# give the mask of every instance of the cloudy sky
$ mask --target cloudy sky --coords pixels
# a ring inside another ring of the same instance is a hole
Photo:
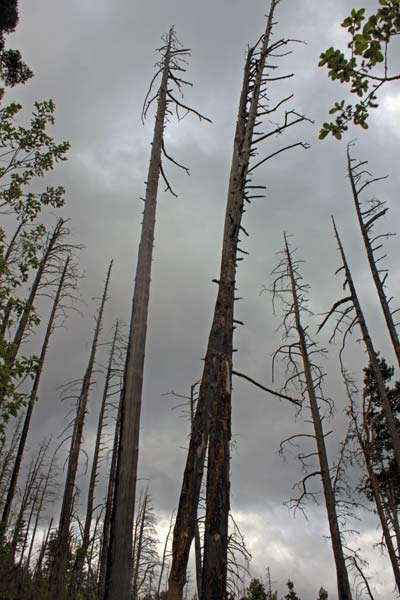
[[[81,285],[84,318],[75,315],[54,337],[30,443],[62,430],[67,407],[60,403],[58,386],[83,374],[89,349],[95,310],[89,299],[99,296],[109,259],[115,260],[102,340],[108,341],[115,318],[128,321],[141,219],[142,201],[153,126],[152,113],[143,127],[140,119],[143,100],[153,74],[161,35],[173,24],[184,46],[193,49],[187,76],[194,84],[185,99],[212,119],[212,125],[190,118],[169,124],[165,137],[170,154],[190,168],[191,176],[168,166],[168,173],[179,198],[160,192],[153,268],[141,434],[140,477],[148,480],[162,531],[179,497],[188,427],[167,392],[187,393],[191,383],[200,377],[216,291],[211,280],[217,276],[234,128],[246,47],[257,40],[264,30],[265,0],[146,0],[99,0],[39,1],[20,0],[20,22],[17,33],[9,38],[9,45],[19,47],[36,76],[26,85],[9,92],[8,98],[22,102],[27,116],[34,100],[53,98],[57,107],[54,137],[71,141],[69,160],[58,167],[49,180],[64,185],[68,193],[64,214],[71,218],[74,240],[85,245],[80,262],[86,276]],[[241,264],[238,283],[242,300],[237,306],[237,318],[247,323],[235,336],[235,369],[271,386],[271,355],[280,344],[279,315],[273,315],[270,296],[259,291],[269,286],[284,230],[291,234],[311,290],[311,306],[317,313],[325,310],[341,295],[341,280],[334,276],[338,261],[329,215],[335,214],[377,344],[389,361],[393,360],[370,284],[345,173],[345,142],[318,141],[318,131],[333,101],[344,98],[344,90],[328,81],[325,71],[317,68],[319,53],[331,45],[346,44],[339,24],[354,4],[341,0],[329,3],[316,0],[283,0],[278,10],[275,36],[305,40],[292,46],[293,53],[281,61],[281,74],[296,73],[291,80],[271,85],[271,102],[294,92],[291,106],[315,121],[260,149],[262,153],[302,140],[311,144],[309,151],[296,149],[259,168],[256,181],[267,186],[267,198],[254,201],[245,216],[245,226],[251,235],[245,245],[250,254]],[[314,600],[322,584],[336,598],[334,570],[323,507],[308,505],[307,518],[291,513],[283,503],[293,496],[293,486],[302,474],[294,453],[284,462],[278,452],[280,440],[305,429],[292,407],[240,381],[235,381],[233,402],[232,507],[253,557],[252,572],[261,577],[269,565],[275,586],[283,594],[285,582],[290,576],[303,600]],[[390,204],[389,229],[396,230],[400,211],[397,200],[399,187],[398,150],[400,131],[400,89],[394,85],[383,94],[368,131],[353,130],[347,138],[357,137],[356,155],[370,161],[370,168],[376,175],[389,174],[390,178],[373,191]],[[388,600],[394,595],[388,563],[374,546],[380,539],[373,516],[363,513],[359,536],[348,540],[352,548],[362,547],[377,599]],[[335,431],[330,448],[333,458],[345,429],[344,394],[337,368],[337,346],[330,348],[328,393],[335,397],[337,413],[330,426]],[[347,350],[349,365],[360,382],[366,358],[355,336]],[[88,452],[92,448],[101,376],[92,394],[85,438]],[[399,272],[395,258],[399,253],[399,241],[393,237],[389,244],[390,288],[395,295]],[[278,388],[284,383],[279,371],[273,384]]]

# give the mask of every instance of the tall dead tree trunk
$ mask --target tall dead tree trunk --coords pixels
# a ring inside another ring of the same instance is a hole
[[[141,404],[150,286],[156,211],[157,195],[160,172],[165,117],[167,106],[168,78],[172,39],[170,34],[164,60],[162,80],[159,93],[158,104],[147,183],[141,236],[137,264],[130,330],[122,397],[121,427],[110,540],[105,593],[105,600],[129,600],[132,577],[132,531],[136,490]]]
[[[139,572],[143,543],[143,539],[146,516],[146,510],[148,498],[148,491],[145,489],[143,497],[143,502],[138,504],[140,504],[137,517],[138,523],[138,527],[136,527],[136,538],[134,541],[134,559],[133,582],[133,600],[138,600],[138,592]]]
[[[377,356],[359,300],[353,279],[336,226],[334,219],[332,218],[334,230],[340,253],[345,277],[345,284],[349,290],[349,296],[337,301],[320,326],[319,330],[323,327],[332,314],[336,311],[338,307],[344,304],[350,303],[352,307],[342,310],[341,322],[353,309],[355,313],[355,317],[350,324],[350,329],[357,323],[359,325],[368,356],[371,369],[373,373],[377,388],[377,391],[382,402],[382,406],[393,449],[397,471],[400,475],[400,437],[385,386],[381,372]]]
[[[6,528],[14,496],[29,430],[34,407],[40,383],[50,338],[54,328],[54,324],[68,268],[70,258],[68,257],[65,263],[54,300],[40,354],[39,361],[35,377],[30,396],[30,400],[25,417],[17,452],[12,472],[11,478],[5,503],[2,514],[0,526]]]
[[[383,313],[394,351],[396,355],[399,366],[400,366],[400,343],[393,317],[393,313],[389,305],[389,301],[386,295],[384,287],[387,276],[387,273],[381,279],[381,271],[378,267],[375,254],[382,246],[378,241],[381,238],[386,235],[378,235],[371,238],[371,232],[377,220],[386,214],[388,209],[381,201],[375,201],[371,207],[363,212],[360,201],[360,195],[367,186],[381,178],[363,180],[363,168],[366,162],[357,162],[353,164],[354,160],[350,156],[349,146],[347,150],[348,171],[355,208],[370,268],[373,280],[376,288]],[[377,241],[378,245],[374,247]]]
[[[100,410],[98,420],[98,424],[94,451],[89,483],[85,522],[81,546],[78,551],[74,568],[74,580],[73,584],[75,592],[80,581],[81,573],[88,550],[90,542],[90,534],[93,515],[95,493],[95,489],[98,473],[98,468],[105,414],[110,385],[113,373],[113,367],[114,357],[119,331],[119,324],[117,321],[115,329],[110,351]]]
[[[250,169],[250,160],[256,150],[256,144],[304,119],[293,111],[286,111],[283,124],[267,134],[261,134],[255,139],[255,130],[261,122],[263,116],[270,115],[293,96],[288,97],[272,108],[267,107],[268,101],[265,91],[267,83],[264,72],[269,54],[287,43],[284,39],[271,44],[274,11],[280,0],[272,0],[265,33],[260,42],[249,50],[245,66],[236,129],[225,219],[222,254],[217,298],[210,332],[196,411],[183,479],[174,532],[172,564],[169,579],[168,600],[182,600],[190,549],[195,531],[196,515],[208,441],[207,507],[205,529],[202,588],[202,600],[221,599],[226,597],[229,498],[229,445],[231,433],[231,388],[236,270],[239,252],[246,254],[239,246],[239,233],[247,234],[241,223],[245,201],[250,201],[257,186],[249,185],[249,174],[268,159],[290,147],[306,145],[298,143],[278,151],[260,161]]]
[[[108,289],[113,261],[111,261],[108,270],[99,309],[87,368],[82,383],[81,391],[78,399],[77,410],[71,441],[68,459],[67,474],[58,526],[56,555],[53,567],[52,577],[53,581],[53,599],[57,600],[64,597],[65,589],[65,577],[67,565],[66,563],[69,544],[70,527],[73,509],[75,485],[81,447],[84,423],[87,410],[87,405],[91,384],[99,336],[101,329],[104,310],[107,299]]]
[[[319,404],[316,386],[320,386],[322,382],[322,374],[313,367],[309,348],[311,343],[314,356],[316,352],[315,344],[308,338],[301,320],[302,304],[305,286],[299,283],[301,277],[293,263],[292,255],[285,234],[285,256],[280,277],[286,277],[289,282],[288,288],[292,298],[292,303],[287,314],[294,316],[294,328],[298,337],[298,341],[295,345],[296,349],[300,352],[305,382],[305,386],[309,400],[320,468],[320,473],[323,489],[336,568],[338,593],[339,600],[351,600],[352,596],[344,554],[336,507],[336,502],[331,477]]]
[[[100,558],[98,593],[98,600],[102,600],[105,592],[105,584],[107,564],[107,559],[110,535],[111,521],[114,492],[118,454],[122,398],[120,398],[117,417],[115,427],[113,445],[107,492],[105,514],[104,516]]]
[[[164,56],[158,72],[161,76],[160,88],[154,98],[157,98],[157,108],[151,154],[145,194],[142,228],[138,254],[128,347],[125,369],[122,399],[121,427],[119,448],[106,579],[105,600],[126,600],[130,599],[132,576],[132,532],[133,528],[138,459],[141,405],[151,274],[158,186],[161,174],[167,186],[167,190],[173,192],[166,178],[162,165],[162,155],[180,167],[165,151],[163,137],[166,113],[170,112],[169,105],[174,105],[177,111],[181,109],[195,114],[201,119],[205,118],[196,111],[187,107],[173,95],[169,86],[175,84],[181,92],[182,85],[187,83],[181,78],[184,67],[178,63],[189,52],[179,48],[172,28],[165,40],[166,44],[162,49]],[[151,101],[144,108],[144,116]]]

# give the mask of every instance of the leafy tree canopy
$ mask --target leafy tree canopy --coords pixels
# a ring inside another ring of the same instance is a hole
[[[346,104],[345,100],[336,102],[329,112],[336,115],[334,122],[325,122],[320,132],[320,139],[325,139],[330,133],[337,139],[341,139],[342,135],[347,129],[350,122],[367,129],[368,125],[369,110],[377,107],[377,92],[386,83],[400,79],[400,73],[393,74],[389,73],[389,57],[390,43],[400,32],[400,0],[379,0],[379,5],[374,13],[367,17],[365,8],[353,9],[350,14],[341,24],[347,31],[350,38],[347,55],[342,50],[331,47],[321,54],[319,66],[328,68],[328,74],[331,79],[350,85],[350,92],[359,99],[354,103]]]
[[[32,72],[23,61],[19,50],[5,49],[5,40],[4,36],[14,31],[18,23],[19,18],[18,9],[18,0],[0,0],[0,78],[7,86],[13,86],[19,83],[24,83],[33,76]]]
[[[246,600],[267,600],[267,595],[263,583],[259,579],[255,578],[251,580],[251,581],[247,589],[246,594]]]

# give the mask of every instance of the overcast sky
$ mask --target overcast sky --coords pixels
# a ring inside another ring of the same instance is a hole
[[[179,497],[189,424],[173,408],[175,401],[165,394],[172,390],[184,394],[200,376],[216,293],[212,279],[217,277],[234,128],[246,48],[262,35],[267,7],[265,0],[146,0],[68,0],[20,0],[20,24],[8,43],[20,49],[36,77],[7,95],[23,103],[27,116],[34,100],[53,98],[57,107],[54,137],[71,141],[69,160],[58,167],[48,180],[64,185],[67,191],[64,214],[70,218],[74,239],[86,246],[80,261],[87,278],[81,284],[84,317],[72,316],[65,330],[55,334],[34,421],[30,445],[45,435],[62,432],[67,407],[60,403],[57,386],[84,374],[96,310],[89,300],[100,294],[109,260],[115,261],[102,341],[108,341],[115,318],[129,319],[144,191],[153,125],[153,113],[143,126],[140,119],[143,100],[153,74],[161,35],[173,24],[183,45],[192,49],[187,75],[195,86],[188,89],[185,100],[212,119],[212,125],[188,117],[178,124],[172,120],[165,134],[169,153],[190,168],[191,177],[168,165],[168,175],[179,197],[159,193],[142,414],[140,476],[148,480],[162,531]],[[259,291],[269,285],[285,229],[304,262],[303,274],[311,286],[311,306],[317,313],[326,310],[341,294],[341,279],[333,275],[339,263],[329,215],[335,214],[378,347],[393,362],[363,255],[345,172],[345,142],[318,141],[318,131],[333,101],[344,98],[344,90],[328,80],[326,72],[317,68],[319,54],[330,45],[346,44],[340,24],[353,4],[345,1],[283,0],[278,9],[275,36],[304,40],[306,44],[293,44],[293,53],[281,61],[281,74],[296,73],[294,79],[271,85],[271,102],[293,92],[295,96],[290,106],[314,120],[259,150],[266,155],[278,147],[301,140],[312,144],[308,152],[297,148],[267,163],[257,174],[256,181],[267,186],[267,198],[254,201],[245,215],[245,228],[251,234],[245,245],[250,254],[240,265],[238,283],[242,301],[237,304],[237,317],[247,325],[235,334],[235,369],[271,386],[271,354],[280,345],[279,314],[273,315],[270,295]],[[292,578],[302,600],[315,600],[321,584],[336,598],[334,569],[324,508],[309,504],[306,519],[289,511],[283,503],[293,495],[292,486],[301,478],[300,465],[293,454],[284,462],[278,454],[280,440],[305,429],[291,406],[239,381],[234,381],[233,409],[232,508],[253,556],[252,572],[261,577],[269,565],[274,583],[283,595],[285,580]],[[399,183],[400,89],[395,85],[380,96],[380,109],[373,114],[368,132],[353,129],[346,140],[357,137],[356,156],[369,161],[375,175],[391,175],[373,191],[390,204],[389,229],[396,230],[399,219],[398,191]],[[394,596],[389,564],[374,546],[380,539],[373,516],[363,513],[359,536],[348,541],[353,548],[362,547],[364,557],[370,561],[367,572],[377,599],[388,600]],[[328,393],[335,397],[337,411],[330,427],[335,431],[330,447],[333,459],[345,428],[345,400],[338,370],[337,346],[330,347]],[[87,450],[91,451],[102,380],[100,376],[91,397],[85,437]],[[348,348],[348,363],[360,383],[367,359],[355,335]],[[398,238],[389,241],[390,291],[396,295],[399,271],[395,258],[400,251]],[[280,389],[284,379],[279,371],[273,384]]]

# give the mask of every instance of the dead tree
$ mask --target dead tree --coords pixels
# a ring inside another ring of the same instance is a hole
[[[49,447],[50,441],[45,439],[41,444],[37,452],[32,456],[18,511],[13,526],[13,532],[10,545],[12,556],[15,556],[22,531],[26,512],[35,502],[38,496],[37,489],[41,487],[42,478],[41,473],[44,460]]]
[[[259,196],[255,190],[259,187],[251,184],[251,174],[269,159],[290,148],[298,146],[308,147],[303,143],[296,143],[277,150],[250,166],[250,161],[257,151],[257,145],[306,119],[293,110],[288,110],[284,113],[283,122],[266,133],[258,131],[264,117],[270,117],[293,97],[283,98],[276,106],[270,106],[266,89],[270,81],[281,78],[268,76],[267,69],[277,67],[268,64],[268,59],[285,46],[289,41],[282,39],[272,43],[271,35],[274,13],[279,0],[272,0],[265,33],[255,47],[249,49],[246,60],[236,128],[224,228],[223,243],[217,298],[209,337],[194,424],[187,457],[174,531],[172,564],[170,573],[168,596],[169,600],[181,600],[185,581],[190,548],[195,532],[196,514],[208,442],[207,510],[205,532],[202,587],[202,599],[226,598],[229,497],[229,449],[230,435],[233,332],[235,325],[234,310],[237,264],[246,252],[239,247],[240,235],[248,235],[241,223],[246,203]]]
[[[56,453],[54,453],[46,473],[43,477],[43,482],[41,488],[41,492],[38,501],[36,511],[35,520],[31,537],[31,541],[27,558],[27,568],[30,568],[31,559],[36,539],[36,535],[42,514],[46,503],[55,499],[54,490],[50,489],[54,486],[55,472],[55,465]]]
[[[393,543],[391,534],[385,512],[385,508],[380,491],[379,483],[375,474],[372,457],[374,453],[374,434],[369,423],[368,415],[370,407],[366,400],[365,394],[363,397],[363,403],[361,415],[361,422],[356,406],[355,397],[357,390],[348,373],[343,370],[343,374],[349,401],[349,413],[356,438],[363,457],[372,494],[381,526],[386,547],[391,563],[397,590],[400,591],[400,567],[398,558]]]
[[[101,403],[100,407],[94,452],[90,475],[85,521],[81,546],[78,551],[74,567],[73,583],[73,589],[76,591],[80,581],[81,573],[88,550],[90,542],[90,534],[93,517],[95,493],[95,487],[97,481],[103,430],[105,422],[105,415],[110,392],[110,387],[114,372],[113,366],[119,333],[119,322],[117,321],[115,328],[110,351]]]
[[[117,417],[115,425],[113,445],[111,462],[109,474],[103,527],[99,564],[98,598],[98,600],[103,600],[105,589],[108,550],[109,546],[111,523],[112,508],[113,502],[116,473],[116,469],[118,453],[120,427],[121,413],[121,398],[120,398]]]
[[[273,300],[279,299],[284,307],[283,325],[285,342],[274,355],[274,359],[282,355],[287,364],[287,374],[289,383],[300,385],[303,397],[307,398],[311,414],[314,433],[313,437],[316,445],[316,451],[299,457],[305,467],[307,460],[316,454],[320,469],[307,474],[302,482],[302,492],[298,503],[309,494],[307,483],[311,477],[320,476],[322,484],[336,568],[338,593],[339,600],[351,600],[351,593],[336,505],[336,501],[326,447],[323,423],[324,416],[321,412],[321,403],[328,403],[328,409],[332,410],[329,401],[325,399],[322,388],[325,373],[315,361],[316,356],[326,353],[311,339],[307,326],[303,325],[304,313],[309,313],[307,295],[309,287],[303,280],[299,271],[299,261],[295,260],[289,246],[286,234],[284,234],[284,247],[282,259],[274,271]],[[291,441],[297,436],[292,436]]]
[[[104,289],[96,319],[96,324],[87,368],[83,378],[77,405],[77,410],[72,433],[69,453],[66,479],[61,510],[59,520],[56,548],[56,555],[52,571],[53,589],[53,598],[57,600],[63,597],[67,564],[66,564],[70,535],[70,527],[73,510],[74,492],[82,441],[84,423],[87,410],[87,406],[92,380],[96,354],[105,305],[108,298],[108,290],[113,262],[111,260],[107,273]]]
[[[174,513],[172,513],[169,523],[168,531],[164,541],[164,544],[162,556],[160,563],[160,570],[158,579],[157,592],[157,598],[160,598],[161,588],[163,579],[164,571],[166,568],[167,560],[170,556],[169,548],[170,538],[173,529],[174,519]]]
[[[133,527],[139,444],[140,417],[150,286],[158,186],[160,175],[163,179],[167,190],[174,193],[166,177],[162,163],[162,156],[188,171],[168,155],[165,149],[163,138],[166,118],[174,110],[180,119],[180,113],[195,113],[201,120],[206,117],[183,104],[182,100],[176,97],[187,83],[183,78],[185,58],[190,54],[188,50],[181,48],[172,28],[164,39],[164,44],[161,50],[163,58],[154,77],[144,106],[143,117],[145,117],[154,100],[158,102],[146,189],[141,236],[138,254],[127,357],[126,362],[123,391],[120,440],[116,479],[105,593],[105,600],[118,600],[129,597],[132,578],[132,531]],[[151,89],[159,74],[162,82],[154,96]]]
[[[59,219],[51,235],[49,235],[46,246],[38,267],[27,298],[24,303],[22,313],[19,319],[13,339],[5,358],[4,365],[11,372],[19,351],[23,339],[34,317],[34,304],[47,270],[52,270],[54,263],[69,247],[62,240],[69,232],[65,227],[65,220]],[[3,375],[0,382],[1,391],[0,400],[0,410],[3,411],[3,406],[6,404],[10,386],[14,387],[11,375]]]
[[[70,257],[68,257],[63,268],[51,311],[41,350],[35,377],[30,396],[28,407],[26,413],[16,456],[5,502],[0,526],[6,527],[8,520],[20,470],[29,430],[34,407],[36,401],[50,339],[53,332],[59,307],[65,297],[68,288],[75,285],[75,276],[73,272],[68,272]]]
[[[148,489],[142,492],[139,500],[134,533],[133,563],[134,561],[133,573],[132,596],[134,600],[139,600],[139,592],[143,589],[146,582],[151,577],[159,563],[159,559],[156,546],[157,542],[155,524],[155,518]]]
[[[332,218],[333,226],[342,262],[342,267],[336,272],[344,271],[345,279],[344,287],[349,289],[349,294],[335,303],[319,327],[319,332],[333,314],[338,313],[338,319],[335,328],[334,334],[339,331],[342,324],[347,323],[343,338],[343,348],[347,337],[358,323],[368,356],[370,365],[377,385],[377,390],[382,402],[382,406],[393,448],[397,471],[400,475],[400,437],[393,414],[380,369],[377,354],[375,350],[361,306],[344,250],[333,217]]]
[[[348,174],[350,181],[354,204],[372,276],[379,298],[380,303],[393,347],[399,365],[400,367],[400,343],[393,315],[399,310],[392,310],[390,306],[391,299],[386,298],[385,285],[389,272],[377,265],[387,255],[375,256],[383,248],[382,238],[388,238],[391,234],[387,233],[381,234],[375,234],[374,227],[377,221],[387,213],[388,209],[384,202],[376,199],[369,202],[366,208],[362,207],[360,196],[365,189],[372,184],[385,178],[384,177],[372,178],[366,168],[367,162],[352,159],[350,153],[350,145],[347,150]]]

